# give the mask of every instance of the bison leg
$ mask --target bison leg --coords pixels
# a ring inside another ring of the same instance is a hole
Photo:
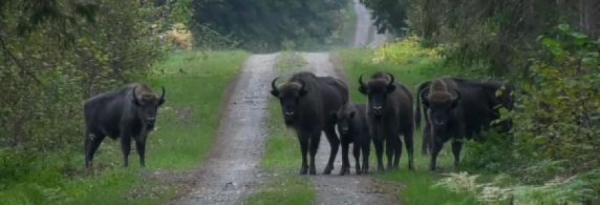
[[[329,160],[327,165],[324,171],[324,174],[330,174],[331,172],[334,168],[334,162],[338,152],[338,150],[340,146],[340,141],[335,131],[334,126],[335,125],[331,125],[326,128],[325,132],[327,139],[329,142],[331,149]]]
[[[94,155],[94,154],[97,150],[105,137],[105,135],[101,134],[93,134],[89,132],[86,132],[86,136],[84,144],[86,153],[86,159],[85,163],[86,167],[90,167],[92,163]]]
[[[342,167],[340,170],[340,175],[342,175],[349,174],[350,170],[349,159],[348,155],[349,149],[349,141],[343,139],[342,142]]]
[[[430,128],[431,130],[429,123],[427,122],[423,131],[422,144],[422,153],[423,155],[427,155],[430,151],[431,153],[431,133]]]
[[[308,168],[307,158],[309,142],[309,136],[304,136],[298,135],[298,137],[300,145],[302,157],[302,164],[299,173],[301,175],[307,174]]]
[[[383,140],[381,139],[374,139],[373,141],[375,148],[377,160],[378,166],[378,171],[384,171],[382,156],[383,154]]]
[[[414,131],[411,126],[404,129],[404,140],[407,152],[408,158],[408,166],[409,170],[413,170],[414,168],[414,162],[413,164],[414,158],[413,160],[414,154],[414,146],[413,139]],[[401,150],[399,155],[400,157],[401,155]]]
[[[129,135],[122,135],[120,138],[121,143],[121,147],[123,154],[123,167],[128,167],[128,158],[130,153],[131,147],[131,136]]]
[[[146,140],[146,136],[142,136],[138,138],[135,138],[136,146],[137,151],[139,156],[140,164],[141,167],[145,167],[145,150]]]
[[[462,141],[458,140],[454,140],[452,143],[452,149],[454,157],[454,164],[455,168],[458,168],[460,159],[460,154],[462,147]]]
[[[310,153],[310,157],[309,174],[312,175],[316,175],[316,167],[315,163],[316,157],[316,153],[317,153],[320,141],[320,137],[321,131],[320,131],[313,133],[310,137],[310,148],[309,146]],[[331,169],[330,171],[329,169],[329,173],[328,173],[325,174],[329,174],[330,173]]]
[[[402,154],[402,142],[399,137],[393,137],[394,142],[393,149],[394,147],[393,160],[393,168],[397,169],[399,166],[399,162],[401,158]]]
[[[393,162],[394,154],[396,146],[395,139],[390,136],[394,136],[388,134],[388,139],[385,140],[386,149],[387,163],[387,169],[392,169],[393,167]]]
[[[356,174],[360,175],[362,172],[360,164],[360,157],[361,143],[360,145],[358,141],[355,141],[353,147],[353,153],[355,160],[355,166]],[[348,169],[350,168],[349,166]]]
[[[368,174],[369,167],[369,163],[370,147],[370,143],[368,142],[361,145],[362,147],[363,158],[362,171],[363,174]]]
[[[432,142],[432,149],[430,165],[430,170],[432,171],[436,170],[436,163],[437,157],[439,153],[440,152],[443,145],[442,143]]]

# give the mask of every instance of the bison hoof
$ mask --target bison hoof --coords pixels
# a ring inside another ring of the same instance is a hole
[[[308,170],[308,168],[306,167],[302,167],[299,172],[300,175],[304,175],[307,174]]]
[[[385,170],[383,166],[378,166],[378,171],[380,172],[384,172]]]
[[[356,170],[356,174],[359,175],[361,175],[362,174],[362,170],[358,168]]]
[[[315,169],[311,169],[309,172],[310,175],[316,175],[316,170]]]
[[[327,175],[331,174],[332,170],[333,170],[333,166],[327,166],[324,171],[323,174]]]
[[[340,170],[340,175],[342,176],[346,174],[350,174],[350,169],[349,167],[345,167]]]

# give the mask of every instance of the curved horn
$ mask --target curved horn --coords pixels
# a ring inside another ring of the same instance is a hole
[[[139,103],[136,92],[137,86],[134,86],[132,92],[133,97],[134,101],[134,103],[138,104]]]
[[[393,75],[391,73],[387,72],[388,76],[390,77],[390,81],[388,85],[392,85],[394,83],[395,79]]]
[[[279,78],[280,77],[276,77],[275,80],[274,78],[271,84],[273,92],[274,91],[278,92],[277,85],[276,87],[276,82]]]
[[[165,94],[166,93],[165,90],[164,86],[161,86],[162,93],[161,94],[161,95],[159,99],[160,101],[164,100]]]
[[[305,90],[305,82],[301,79],[296,79],[300,82],[301,86],[300,90]]]
[[[363,74],[361,74],[358,80],[360,86],[364,86],[364,84],[363,79],[362,81]]]
[[[456,101],[460,100],[461,96],[461,94],[459,90],[458,89],[454,89],[455,96],[452,98],[452,101]]]

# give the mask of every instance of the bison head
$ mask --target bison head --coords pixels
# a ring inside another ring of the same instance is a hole
[[[454,94],[444,91],[430,92],[423,102],[428,108],[428,113],[430,122],[434,129],[438,129],[445,128],[448,123],[454,116],[454,110],[458,105],[461,95],[458,90],[454,90]]]
[[[389,73],[385,73],[390,77],[389,81],[384,78],[377,78],[370,80],[366,85],[362,79],[362,74],[359,78],[359,92],[368,97],[368,101],[369,107],[370,112],[377,116],[383,115],[383,109],[386,105],[387,97],[388,93],[392,92],[397,88],[394,84],[394,76]]]
[[[163,85],[162,89],[162,93],[160,97],[144,89],[140,92],[140,98],[136,93],[137,87],[134,87],[132,92],[134,105],[137,107],[136,112],[137,116],[148,126],[154,126],[156,119],[157,111],[158,107],[162,105],[165,101],[165,90]]]
[[[348,104],[348,105],[344,106],[339,110],[335,113],[335,117],[337,124],[338,128],[338,132],[343,135],[349,134],[350,130],[350,125],[356,115],[356,111],[352,105]]]
[[[301,98],[307,94],[307,90],[305,88],[305,82],[300,79],[295,79],[286,83],[279,88],[275,85],[279,77],[277,77],[272,81],[271,85],[272,87],[271,94],[279,99],[282,110],[286,124],[289,124],[293,122],[297,115],[297,111],[298,103]]]

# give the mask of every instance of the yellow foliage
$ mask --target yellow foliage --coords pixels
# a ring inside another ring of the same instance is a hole
[[[374,63],[387,62],[395,64],[402,65],[410,63],[416,59],[423,58],[440,59],[440,48],[425,48],[421,47],[419,43],[420,39],[414,36],[411,36],[398,42],[387,44],[380,48],[375,51],[374,56],[372,60]]]
[[[187,29],[185,25],[180,23],[175,23],[177,24],[174,24],[171,30],[167,32],[164,36],[164,39],[168,42],[174,45],[183,50],[191,50],[193,43],[192,33]]]

